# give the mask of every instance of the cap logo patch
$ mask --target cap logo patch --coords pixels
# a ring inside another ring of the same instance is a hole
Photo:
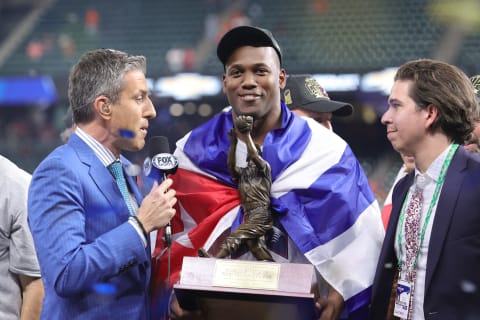
[[[328,95],[325,91],[317,82],[314,78],[306,78],[305,81],[305,86],[308,93],[316,98],[325,98],[329,99]]]
[[[291,105],[293,103],[291,95],[290,89],[288,89],[284,91],[284,98],[285,102],[287,105]]]
[[[480,93],[480,75],[476,75],[476,76],[471,77],[471,81],[474,87],[474,91],[476,95],[479,95]]]

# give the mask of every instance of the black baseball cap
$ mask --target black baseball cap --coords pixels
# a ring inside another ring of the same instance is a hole
[[[269,30],[257,27],[249,26],[240,26],[232,29],[226,33],[224,35],[219,42],[217,49],[217,56],[224,66],[233,52],[238,48],[243,46],[264,47],[272,47],[276,51],[280,61],[280,65],[282,62],[282,53],[279,45]]]
[[[353,113],[353,106],[349,103],[331,100],[327,93],[311,75],[305,74],[303,75],[288,75],[286,86],[283,90],[283,97],[286,104],[290,109],[300,108],[320,113],[332,112],[333,115],[342,117],[349,116]]]

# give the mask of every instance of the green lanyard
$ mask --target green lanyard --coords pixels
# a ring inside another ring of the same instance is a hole
[[[421,245],[423,242],[428,224],[434,207],[437,201],[439,196],[439,192],[442,185],[448,168],[455,152],[459,146],[458,144],[453,144],[450,149],[446,157],[442,166],[441,170],[430,204],[426,217],[423,224],[420,238],[420,242],[418,248],[413,266],[413,268],[416,268],[416,265],[420,252]],[[398,266],[401,267],[402,247],[402,235],[404,227],[405,214],[407,201],[407,197],[403,203],[400,219],[400,224],[401,228],[398,233],[398,246],[400,254],[398,261]]]

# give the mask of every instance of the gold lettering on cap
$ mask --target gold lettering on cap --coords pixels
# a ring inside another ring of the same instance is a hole
[[[305,81],[305,86],[307,90],[310,94],[316,98],[325,98],[329,99],[328,95],[325,91],[318,83],[314,78],[306,78]]]

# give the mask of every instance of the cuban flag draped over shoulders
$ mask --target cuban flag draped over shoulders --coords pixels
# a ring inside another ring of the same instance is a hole
[[[262,157],[270,164],[272,172],[271,207],[273,212],[290,238],[306,259],[316,268],[320,275],[344,297],[347,311],[351,312],[367,305],[370,300],[370,291],[384,234],[379,208],[363,170],[350,148],[345,141],[313,120],[296,116],[282,103],[282,126],[268,133],[262,147]],[[177,191],[177,213],[172,221],[173,239],[171,250],[171,284],[178,282],[183,256],[198,256],[197,250],[201,247],[209,248],[219,235],[237,222],[241,204],[234,184],[228,171],[227,160],[230,144],[228,132],[233,126],[231,109],[227,108],[223,112],[189,133],[177,143],[175,154],[179,161],[179,168],[176,174],[170,177],[174,180],[173,188]],[[163,237],[159,234],[154,255],[159,255],[159,261],[153,271],[153,287],[158,286],[167,278],[167,256],[161,254],[164,247]]]

